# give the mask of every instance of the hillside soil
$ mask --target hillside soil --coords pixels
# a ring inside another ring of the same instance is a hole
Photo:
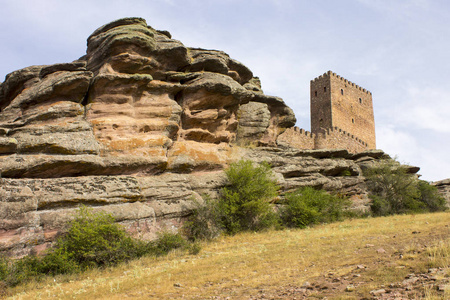
[[[442,213],[358,219],[300,230],[269,231],[262,233],[246,233],[231,237],[223,237],[210,243],[205,243],[201,252],[197,255],[175,252],[164,258],[145,258],[110,269],[91,271],[83,274],[51,278],[21,286],[7,291],[12,299],[242,299],[450,299],[450,212]]]

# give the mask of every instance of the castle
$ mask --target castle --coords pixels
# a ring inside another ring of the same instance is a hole
[[[286,143],[298,149],[345,149],[352,153],[356,153],[362,151],[376,148],[375,128],[372,97],[372,93],[367,90],[332,72],[328,71],[310,82],[311,133],[297,127],[287,129],[278,139],[279,143]]]

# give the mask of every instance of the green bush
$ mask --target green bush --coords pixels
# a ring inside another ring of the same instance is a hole
[[[346,215],[346,209],[350,206],[350,202],[348,199],[338,196],[329,194],[322,190],[316,190],[310,187],[305,187],[286,194],[286,205],[281,210],[281,218],[284,224],[289,227],[296,227],[303,228],[314,224],[335,222],[343,219]]]
[[[177,249],[189,249],[190,244],[179,234],[175,234],[166,232],[160,234],[157,240],[150,243],[148,252],[157,256],[167,255],[171,251]]]
[[[414,174],[409,174],[406,167],[401,165],[395,161],[387,161],[378,166],[365,170],[366,183],[370,193],[372,213],[377,216],[383,216],[395,214],[412,213],[432,211],[440,211],[445,210],[445,201],[438,193],[436,188],[424,181],[418,180]]]
[[[0,257],[0,281],[1,281],[5,280],[9,273],[9,270],[10,260],[5,257],[1,256]]]
[[[156,241],[146,242],[132,239],[118,224],[114,223],[114,218],[104,213],[95,213],[90,209],[82,207],[75,218],[70,224],[68,231],[58,240],[53,248],[48,251],[41,257],[31,255],[15,260],[0,256],[0,298],[7,286],[13,286],[34,279],[38,279],[45,275],[69,274],[81,271],[87,268],[116,264],[126,260],[148,254],[158,256],[166,255],[174,249],[180,249],[188,251],[192,254],[198,254],[201,249],[201,245],[197,243],[190,243],[179,234],[162,233]]]
[[[0,282],[8,286],[13,286],[31,279],[37,279],[44,275],[52,275],[74,273],[93,267],[109,266],[148,254],[157,256],[165,255],[174,249],[182,248],[196,255],[201,249],[199,244],[188,243],[180,234],[163,233],[156,241],[148,242],[136,240],[129,236],[121,226],[115,223],[112,216],[103,212],[94,213],[91,208],[81,207],[73,221],[70,222],[68,231],[60,238],[56,242],[54,247],[48,251],[41,257],[30,255],[14,261],[0,256]]]
[[[40,273],[48,275],[67,274],[75,273],[80,272],[81,268],[78,262],[74,259],[70,253],[61,248],[55,248],[47,252],[45,256],[42,257],[40,261],[39,272]]]
[[[76,217],[70,224],[69,229],[62,238],[56,242],[54,256],[60,255],[62,260],[66,259],[75,261],[82,269],[107,265],[112,265],[137,257],[142,251],[141,244],[129,236],[122,227],[114,222],[114,218],[110,215],[103,212],[94,213],[92,209],[81,207]]]
[[[9,264],[9,269],[8,269],[6,278],[4,280],[8,286],[14,286],[18,284],[28,280],[31,278],[38,278],[42,275],[40,271],[40,261],[38,257],[31,255],[22,258]]]
[[[433,212],[446,210],[446,201],[441,195],[436,187],[431,185],[427,182],[422,180],[419,180],[418,187],[420,194],[420,201],[424,204],[428,211]]]
[[[225,171],[230,185],[221,190],[221,194],[217,205],[217,209],[221,225],[227,234],[234,234],[238,232],[247,230],[256,231],[276,225],[278,222],[278,218],[269,202],[278,195],[278,187],[275,180],[272,177],[270,167],[267,163],[263,163],[256,166],[250,161],[242,160],[233,164]]]
[[[184,224],[182,229],[183,233],[188,239],[192,241],[203,240],[211,240],[215,238],[220,235],[221,231],[220,220],[220,216],[218,210],[218,204],[217,200],[213,199],[207,195],[203,195],[204,203],[200,203],[194,199],[195,204],[195,208],[192,214]]]

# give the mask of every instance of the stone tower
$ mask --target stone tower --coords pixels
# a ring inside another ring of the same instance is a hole
[[[376,149],[375,128],[372,98],[372,94],[365,89],[330,71],[327,72],[311,81],[310,86],[311,132],[317,135],[324,133],[327,129],[338,129],[346,132],[361,140],[367,145],[367,149]],[[348,145],[342,145],[343,149]]]

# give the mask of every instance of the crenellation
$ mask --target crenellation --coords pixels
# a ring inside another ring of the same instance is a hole
[[[315,148],[315,139],[316,135],[310,132],[303,129],[299,129],[298,127],[292,127],[294,128],[289,128],[285,130],[282,134],[278,136],[277,143],[280,145],[287,144],[292,147],[298,149],[302,150],[313,149]]]
[[[375,136],[375,128],[373,112],[372,93],[368,90],[330,70],[310,81],[311,103],[311,132],[296,128],[289,130],[282,134],[285,141],[289,143],[294,143],[296,148],[303,149],[322,149],[326,147],[332,148],[347,149],[352,152],[370,149],[375,149],[376,145]]]

